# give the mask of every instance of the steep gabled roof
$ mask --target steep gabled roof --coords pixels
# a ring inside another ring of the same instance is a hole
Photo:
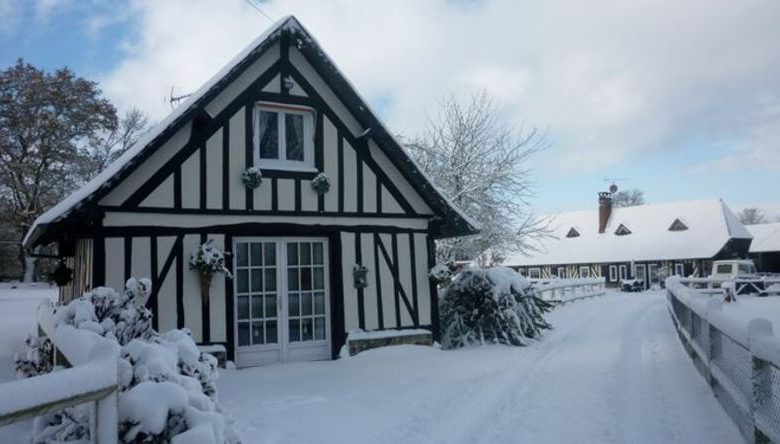
[[[710,258],[719,253],[730,239],[751,239],[750,234],[726,205],[721,200],[703,200],[661,204],[653,204],[612,209],[609,226],[630,228],[631,235],[619,235],[615,233],[618,228],[609,229],[603,234],[598,233],[598,210],[568,212],[550,216],[553,238],[542,241],[541,251],[528,256],[521,254],[509,254],[503,265],[518,266],[557,264],[624,262],[647,260]],[[670,222],[678,218],[686,221],[687,230],[669,231]],[[567,239],[566,234],[573,225],[579,227],[580,237]]]
[[[37,218],[25,237],[24,244],[26,249],[51,240],[43,236],[47,230],[84,214],[94,204],[155,151],[163,142],[200,113],[206,113],[203,107],[260,55],[280,38],[283,33],[287,33],[300,40],[299,49],[349,109],[355,118],[378,143],[405,178],[415,187],[429,206],[436,212],[439,225],[435,233],[443,237],[478,233],[478,225],[455,206],[431,181],[384,126],[312,36],[294,16],[288,16],[278,21],[256,39],[114,162],[96,177]]]

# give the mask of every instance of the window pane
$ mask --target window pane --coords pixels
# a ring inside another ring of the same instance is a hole
[[[300,311],[299,310],[299,298],[297,294],[290,294],[289,297],[288,316],[292,317],[299,316]]]
[[[324,264],[323,263],[323,244],[319,242],[312,244],[313,252],[313,264],[320,265]]]
[[[287,265],[298,265],[298,254],[297,243],[287,243]]]
[[[258,243],[252,243],[250,249],[250,264],[253,266],[262,266],[262,244]]]
[[[288,290],[295,291],[299,289],[299,273],[297,268],[288,268]]]
[[[251,292],[261,292],[263,289],[263,269],[251,269]]]
[[[249,323],[243,322],[239,322],[238,325],[238,341],[240,346],[250,345]]]
[[[275,244],[271,243],[265,243],[264,246],[265,258],[264,256],[265,266],[271,265],[275,265],[276,263]]]
[[[272,292],[276,291],[276,269],[265,269],[265,291],[268,291]]]
[[[313,339],[313,326],[312,319],[310,318],[308,319],[304,319],[301,321],[302,327],[301,325],[302,341],[309,341]]]
[[[276,318],[276,309],[277,299],[275,294],[265,295],[265,318]]]
[[[318,292],[314,294],[314,314],[325,314],[325,306],[324,293],[320,292]]]
[[[300,321],[297,319],[290,319],[289,322],[289,342],[300,342]]]
[[[314,319],[315,331],[315,339],[320,340],[324,340],[325,338],[325,318],[319,317]]]
[[[277,112],[260,111],[258,122],[258,134],[260,158],[267,159],[279,159],[278,140],[278,116]]]
[[[247,292],[249,287],[249,279],[248,270],[244,269],[239,269],[236,274],[237,288],[237,292],[241,293],[242,292]]]
[[[237,307],[237,319],[249,319],[249,305],[248,296],[240,296],[236,299],[238,300]]]
[[[276,321],[269,321],[265,323],[266,331],[266,343],[277,343],[277,325]]]
[[[301,289],[304,290],[310,290],[312,289],[311,284],[311,269],[309,268],[303,268],[300,270],[301,274]]]
[[[312,293],[300,293],[301,311],[301,316],[310,316],[312,313]]]
[[[316,267],[318,268],[314,268],[314,289],[317,290],[324,289],[324,269],[321,267]]]
[[[252,322],[252,344],[264,344],[264,340],[263,321],[257,322]]]
[[[300,243],[300,265],[307,265],[311,264],[311,244],[307,243]]]
[[[238,266],[247,266],[247,243],[238,243],[236,251],[236,260]]]
[[[286,151],[287,159],[291,160],[304,161],[304,151],[303,147],[304,141],[304,116],[297,114],[285,114]]]
[[[258,319],[263,318],[263,297],[258,295],[259,296],[252,296],[251,309],[252,318]]]

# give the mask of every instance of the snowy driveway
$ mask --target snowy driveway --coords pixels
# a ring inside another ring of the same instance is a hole
[[[663,291],[638,294],[609,293],[606,297],[575,303],[557,309],[548,317],[556,329],[546,334],[543,341],[526,348],[490,346],[453,351],[441,351],[426,347],[395,347],[366,352],[348,360],[280,365],[224,372],[219,387],[223,405],[233,414],[245,442],[314,443],[343,442],[352,443],[517,443],[521,442],[582,443],[666,443],[677,442],[738,443],[742,439],[686,356],[667,313]]]

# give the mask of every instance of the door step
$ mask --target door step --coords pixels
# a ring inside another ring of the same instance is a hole
[[[431,346],[433,343],[432,333],[428,330],[424,329],[406,329],[386,330],[366,331],[357,329],[349,332],[347,340],[347,344],[350,356],[352,356],[363,351],[375,348],[397,345],[422,345]]]

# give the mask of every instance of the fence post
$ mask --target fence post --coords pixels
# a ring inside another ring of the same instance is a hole
[[[762,410],[762,408],[768,400],[768,396],[771,392],[771,378],[770,367],[768,363],[756,355],[755,349],[758,342],[764,340],[768,337],[773,339],[773,330],[771,321],[761,318],[751,320],[748,324],[748,348],[750,352],[752,364],[752,376],[751,416],[753,427],[755,443],[771,443],[770,438],[757,427],[756,417]]]
[[[104,398],[97,401],[96,406],[97,412],[95,416],[96,422],[94,438],[96,438],[94,442],[101,444],[116,444],[118,439],[118,411],[117,401],[118,403],[117,391],[113,392]]]

